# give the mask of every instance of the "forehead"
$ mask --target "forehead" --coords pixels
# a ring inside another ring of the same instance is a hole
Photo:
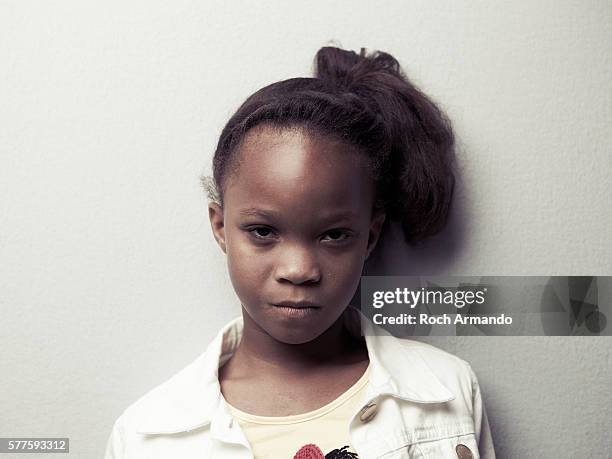
[[[254,208],[292,214],[295,218],[305,215],[325,217],[343,211],[359,214],[369,211],[368,205],[373,196],[373,184],[369,176],[368,162],[363,153],[342,141],[326,136],[314,135],[302,129],[283,129],[260,127],[249,131],[238,151],[238,168],[229,176],[224,196],[225,205],[235,211]]]

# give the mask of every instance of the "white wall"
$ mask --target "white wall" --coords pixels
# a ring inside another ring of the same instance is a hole
[[[462,175],[455,216],[448,232],[420,250],[390,250],[390,238],[370,267],[400,274],[512,275],[612,275],[611,153],[612,135],[612,4],[603,1],[427,2],[344,2],[42,1],[0,1],[0,436],[69,436],[73,457],[100,457],[113,421],[127,405],[194,359],[221,325],[240,311],[225,270],[225,261],[210,232],[199,174],[208,170],[218,133],[237,105],[254,90],[276,80],[309,74],[315,51],[333,38],[346,48],[372,47],[394,53],[413,80],[442,104],[454,122],[459,140]],[[463,338],[427,338],[471,361],[480,377],[499,457],[603,457],[610,454],[612,355],[611,338]]]

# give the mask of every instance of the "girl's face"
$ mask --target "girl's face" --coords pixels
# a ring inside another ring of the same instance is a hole
[[[309,342],[323,333],[339,318],[356,291],[365,261],[376,244],[385,214],[372,215],[374,184],[368,175],[366,159],[347,144],[327,137],[314,136],[297,129],[274,130],[264,125],[249,131],[237,154],[240,161],[237,171],[227,177],[224,189],[224,209],[213,203],[209,203],[209,215],[215,238],[226,254],[231,281],[252,326],[283,343],[298,344]],[[296,303],[307,302],[313,306],[278,307],[285,302]]]

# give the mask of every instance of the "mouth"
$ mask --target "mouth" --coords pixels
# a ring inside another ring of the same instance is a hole
[[[279,303],[273,304],[273,306],[286,308],[299,309],[309,308],[314,309],[318,309],[321,307],[320,306],[310,302],[292,302],[287,301]]]
[[[284,317],[294,319],[304,319],[317,314],[321,307],[315,304],[308,302],[281,302],[283,303],[271,304],[274,310]]]

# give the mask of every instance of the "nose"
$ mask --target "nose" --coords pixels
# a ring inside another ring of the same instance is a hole
[[[285,248],[277,263],[275,274],[276,281],[282,282],[287,281],[297,285],[307,283],[316,283],[320,281],[321,277],[321,270],[315,253],[304,247],[291,246]]]

